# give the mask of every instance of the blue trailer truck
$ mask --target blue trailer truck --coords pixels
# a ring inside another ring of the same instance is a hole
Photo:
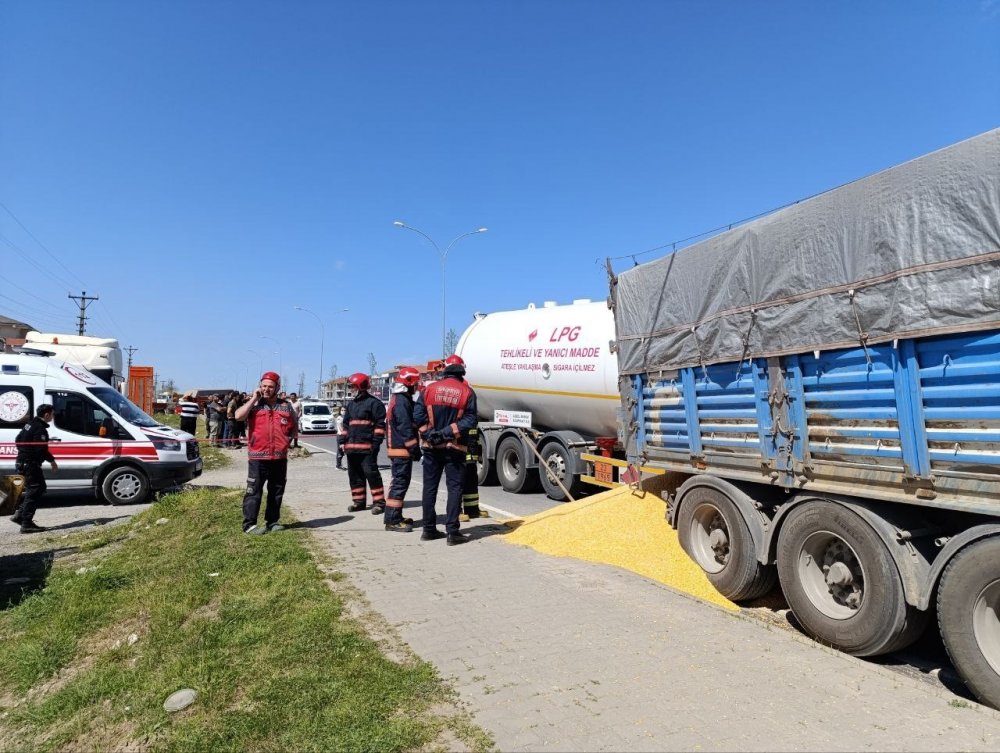
[[[980,700],[1000,708],[1000,128],[812,198],[652,262],[610,276],[623,413],[628,418],[622,432],[628,462],[667,472],[667,515],[683,547],[721,593],[737,602],[761,596],[778,582],[799,624],[817,640],[855,655],[872,656],[900,649],[917,638],[935,613],[943,641],[957,670]]]

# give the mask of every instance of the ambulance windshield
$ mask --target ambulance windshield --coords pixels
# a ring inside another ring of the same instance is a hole
[[[152,418],[118,392],[110,387],[95,387],[88,389],[91,393],[109,407],[123,419],[133,425],[140,427],[154,427],[159,425]]]

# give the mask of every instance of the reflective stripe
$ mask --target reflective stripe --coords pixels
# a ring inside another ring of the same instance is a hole
[[[416,446],[417,442],[417,438],[412,438],[405,441],[404,444],[407,447],[411,447]]]
[[[407,458],[410,456],[409,450],[403,449],[392,448],[387,451],[388,457]]]
[[[349,423],[350,426],[357,425],[370,425],[374,422],[370,420],[359,419],[352,419]]]
[[[404,505],[404,501],[400,499],[396,499],[388,498],[385,502],[386,507],[401,509]]]
[[[348,443],[343,445],[344,449],[349,451],[352,450],[371,450],[373,446],[369,443]]]

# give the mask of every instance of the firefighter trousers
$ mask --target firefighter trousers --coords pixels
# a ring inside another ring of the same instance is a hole
[[[413,460],[408,457],[392,457],[391,462],[391,481],[388,496],[385,501],[386,506],[384,523],[388,524],[400,521],[403,517],[402,512],[406,494],[411,483]]]
[[[464,469],[466,464],[464,454],[446,450],[429,450],[423,454],[423,491],[422,502],[424,531],[431,531],[435,529],[437,520],[436,509],[436,499],[442,473],[445,477],[447,492],[446,517],[445,526],[447,533],[457,533],[460,527],[459,516],[461,512]]]
[[[384,505],[384,492],[383,481],[377,463],[377,453],[352,453],[348,452],[346,456],[348,469],[348,476],[351,489],[352,504],[366,504],[366,482],[371,491],[373,505]]]

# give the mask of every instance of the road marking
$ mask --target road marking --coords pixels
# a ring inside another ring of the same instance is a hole
[[[479,506],[493,513],[494,512],[506,517],[511,518],[521,518],[525,517],[525,516],[512,513],[493,506],[481,503]]]
[[[300,441],[300,445],[304,446],[311,449],[329,454],[336,454],[336,450],[329,450],[325,448],[319,446],[304,442]]]

